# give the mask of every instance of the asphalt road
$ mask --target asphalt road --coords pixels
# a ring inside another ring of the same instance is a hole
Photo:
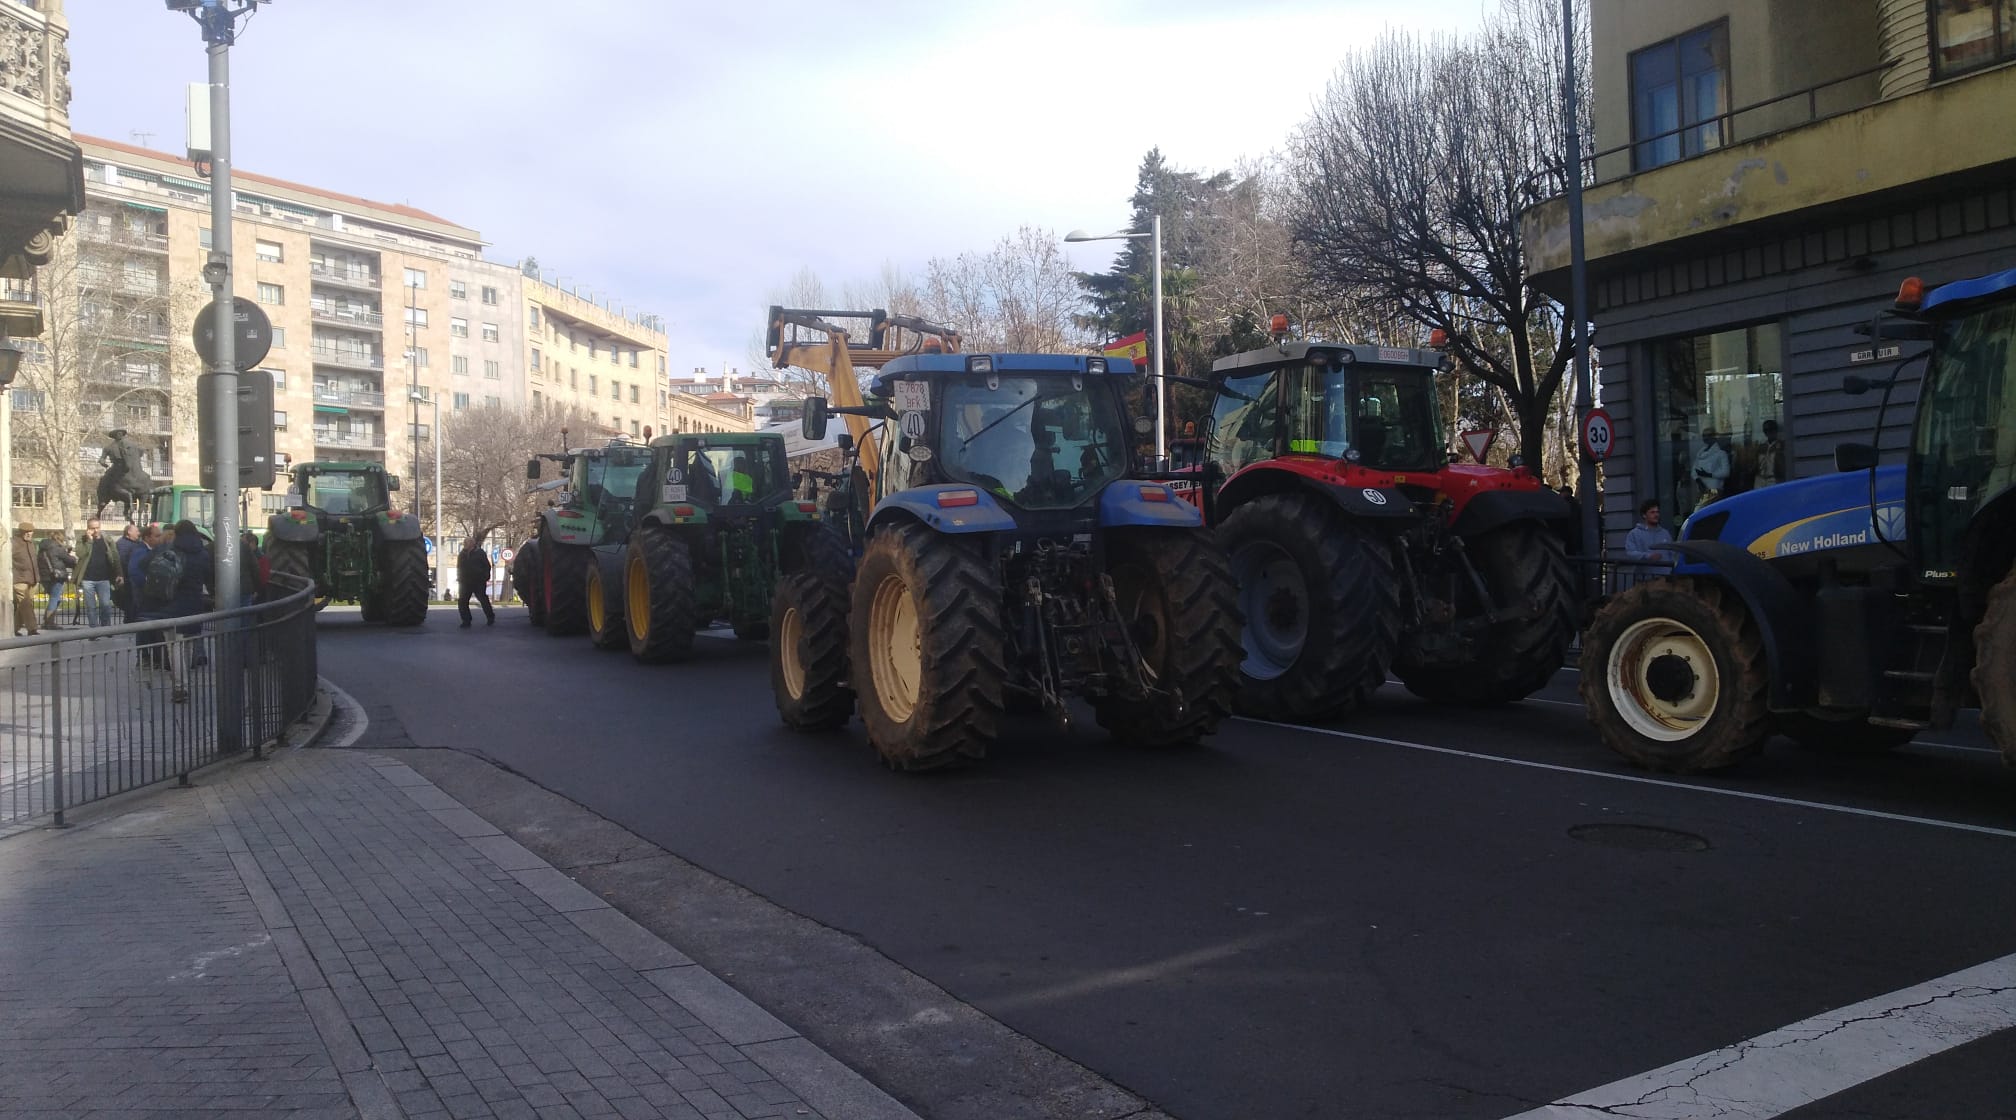
[[[334,614],[321,624],[322,672],[365,704],[392,706],[416,744],[475,749],[773,902],[854,936],[970,1004],[1187,1120],[1269,1117],[1502,1117],[2016,952],[2016,781],[1970,726],[1877,760],[1817,756],[1783,742],[1731,775],[1702,780],[1652,779],[1611,760],[1586,726],[1567,671],[1538,699],[1486,712],[1433,708],[1390,686],[1348,723],[1312,730],[1236,721],[1200,750],[1156,754],[1115,747],[1093,729],[1019,721],[987,764],[959,774],[917,777],[884,772],[860,732],[796,736],[774,719],[763,646],[705,638],[695,662],[654,668],[531,630],[519,609],[467,632],[439,609],[421,631],[383,631]],[[2010,1031],[1946,1053],[1787,1115],[2011,1116]]]

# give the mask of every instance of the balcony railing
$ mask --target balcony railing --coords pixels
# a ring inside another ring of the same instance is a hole
[[[1750,142],[1863,108],[1876,100],[1875,81],[1894,64],[1887,63],[1736,108],[1719,115],[1593,153],[1585,159],[1585,182],[1595,186],[1710,153],[1735,144]],[[1854,88],[1857,82],[1868,82],[1867,92]],[[1676,153],[1661,160],[1662,149]]]
[[[310,263],[311,278],[327,282],[375,290],[379,288],[381,282],[379,276],[367,269],[343,267],[317,261]]]
[[[334,347],[316,345],[311,348],[314,363],[364,369],[382,370],[384,366],[383,354],[362,352]]]
[[[311,317],[315,322],[338,326],[381,331],[383,324],[383,313],[364,309],[311,304]]]
[[[166,235],[116,225],[102,228],[94,223],[85,222],[78,227],[79,235],[88,242],[162,252],[168,252],[170,239]]]
[[[166,294],[165,286],[158,276],[150,279],[85,270],[81,272],[81,284],[85,289],[101,292],[134,295],[145,297],[159,297]]]
[[[83,323],[85,330],[96,333],[108,339],[150,343],[164,345],[169,341],[169,331],[165,324],[150,321],[123,319],[88,319]]]
[[[139,387],[166,388],[168,384],[168,377],[161,371],[142,372],[118,369],[97,371],[90,374],[87,379],[93,383]]]
[[[383,409],[385,402],[385,394],[374,391],[336,389],[319,386],[315,389],[314,400],[320,403],[379,409]]]
[[[314,434],[315,441],[318,446],[325,446],[376,449],[383,449],[385,445],[385,436],[381,433],[367,433],[347,432],[324,428],[316,428]]]

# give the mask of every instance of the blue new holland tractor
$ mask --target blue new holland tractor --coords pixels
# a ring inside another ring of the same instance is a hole
[[[1907,358],[1884,380],[1845,379],[1847,392],[1890,391],[1909,365],[1925,364],[1907,462],[1881,466],[1871,444],[1842,444],[1836,451],[1837,472],[1733,496],[1700,509],[1683,526],[1672,576],[1643,583],[1612,599],[1584,635],[1581,690],[1593,723],[1608,746],[1642,767],[1679,773],[1724,768],[1760,750],[1774,730],[1817,749],[1874,753],[1900,746],[1924,729],[1946,728],[1962,708],[1978,707],[1991,742],[2016,763],[2016,344],[2016,269],[1925,291],[1916,279],[1903,285],[1896,310],[1873,323],[1874,340],[1930,341],[1929,351]]]
[[[1151,426],[1146,416],[1129,420],[1126,389],[1136,382],[1131,361],[1067,355],[916,353],[883,364],[864,402],[830,410],[882,421],[864,494],[852,495],[868,510],[851,590],[808,578],[789,579],[779,586],[772,617],[773,683],[784,722],[803,729],[838,726],[857,704],[870,739],[887,765],[904,770],[932,769],[985,756],[1011,699],[1039,706],[1064,723],[1072,696],[1088,701],[1098,723],[1122,740],[1153,746],[1185,745],[1212,731],[1231,708],[1242,653],[1236,586],[1197,509],[1160,482],[1146,480],[1134,447]],[[829,401],[807,400],[803,435],[823,439]]]

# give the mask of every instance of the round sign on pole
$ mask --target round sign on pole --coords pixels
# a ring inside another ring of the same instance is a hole
[[[233,300],[234,336],[234,363],[238,372],[245,372],[255,367],[266,358],[272,347],[273,337],[270,320],[261,308],[251,300],[241,296]],[[215,326],[217,305],[214,299],[198,313],[192,335],[194,347],[207,367],[217,366]]]
[[[1614,431],[1611,419],[1607,412],[1600,408],[1590,409],[1583,421],[1582,430],[1584,446],[1591,458],[1599,462],[1606,460],[1614,445]]]

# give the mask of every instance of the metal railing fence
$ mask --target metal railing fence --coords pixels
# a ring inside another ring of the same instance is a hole
[[[314,703],[318,670],[312,588],[281,574],[263,600],[236,609],[140,623],[62,631],[0,641],[0,832],[52,815],[58,827],[71,808],[175,778],[186,784],[190,772],[249,749],[256,758]]]

